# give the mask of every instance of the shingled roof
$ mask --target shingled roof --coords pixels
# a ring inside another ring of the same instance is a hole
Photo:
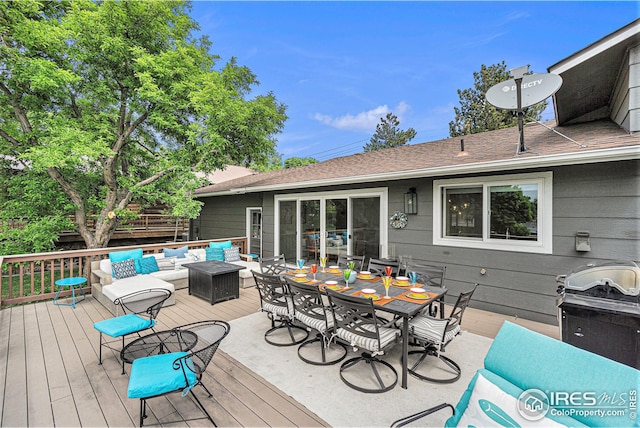
[[[630,134],[611,121],[605,120],[556,128],[554,121],[542,124],[534,122],[526,125],[524,132],[527,152],[517,154],[519,133],[517,127],[440,140],[336,158],[307,166],[255,174],[198,189],[196,193],[199,197],[216,195],[307,188],[340,184],[363,183],[421,177],[435,177],[456,174],[501,171],[582,163],[589,163],[640,158],[640,139],[637,134]],[[464,140],[464,152],[461,152],[461,140]]]

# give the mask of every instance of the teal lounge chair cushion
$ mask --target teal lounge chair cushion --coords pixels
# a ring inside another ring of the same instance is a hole
[[[133,361],[128,387],[128,398],[148,398],[164,394],[170,392],[192,387],[197,383],[197,378],[195,373],[188,369],[183,372],[182,367],[174,368],[174,362],[176,359],[187,355],[185,351],[158,355],[137,359]]]

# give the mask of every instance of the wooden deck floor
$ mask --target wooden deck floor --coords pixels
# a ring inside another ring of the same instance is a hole
[[[62,426],[121,427],[138,425],[139,401],[126,398],[128,375],[121,375],[120,363],[116,354],[110,351],[103,354],[103,365],[98,365],[98,334],[92,323],[112,316],[102,305],[89,297],[74,308],[44,302],[0,310],[0,425],[4,427],[23,426]],[[323,420],[220,350],[206,372],[204,382],[213,394],[213,399],[201,400],[219,426],[328,426]],[[240,299],[211,305],[180,290],[176,294],[176,305],[162,309],[159,320],[159,328],[168,328],[204,319],[231,320],[254,313],[259,307],[258,292],[254,289],[242,289]],[[190,399],[172,395],[150,400],[150,412],[145,424],[201,415]],[[469,308],[465,314],[464,329],[490,337],[495,335],[505,317]],[[521,320],[510,320],[553,337],[558,337],[557,327]],[[208,421],[201,420],[190,423],[194,426],[206,425]],[[196,390],[201,398],[204,391]]]

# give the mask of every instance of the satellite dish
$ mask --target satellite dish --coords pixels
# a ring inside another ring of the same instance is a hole
[[[496,84],[487,91],[486,96],[487,101],[494,106],[501,109],[516,110],[534,105],[546,99],[558,91],[562,84],[562,79],[559,75],[553,74],[532,74],[523,76],[520,86],[521,90],[521,105],[518,107],[516,80],[512,79]]]

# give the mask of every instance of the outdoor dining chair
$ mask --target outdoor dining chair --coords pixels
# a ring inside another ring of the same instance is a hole
[[[183,397],[190,393],[198,408],[205,414],[201,417],[181,419],[169,422],[162,420],[163,425],[178,422],[207,419],[215,426],[217,426],[214,421],[193,390],[194,386],[201,386],[211,398],[212,394],[202,382],[202,377],[218,348],[220,343],[228,334],[231,326],[225,321],[212,320],[197,322],[177,327],[173,331],[177,337],[187,334],[191,336],[196,335],[197,339],[191,349],[158,354],[147,357],[135,359],[132,364],[131,373],[128,385],[128,398],[135,399],[140,399],[140,428],[147,417],[147,400],[180,391]],[[186,338],[185,343],[190,340]]]
[[[476,283],[472,290],[460,294],[448,318],[435,318],[426,313],[418,315],[409,320],[409,339],[412,346],[419,346],[424,349],[409,351],[409,355],[419,354],[419,358],[412,364],[408,361],[409,373],[422,380],[440,383],[452,383],[459,379],[461,372],[459,365],[449,358],[442,354],[449,343],[461,333],[461,324],[463,315],[478,285]],[[443,362],[446,367],[440,365],[436,367],[430,366],[431,372],[438,370],[453,373],[453,377],[434,377],[430,374],[419,373],[418,370],[428,357],[434,357]]]
[[[385,266],[392,266],[392,276],[396,277],[395,276],[399,274],[399,262],[395,261],[378,259],[371,257],[369,261],[367,269],[369,271],[374,275],[381,276],[385,276]]]
[[[287,279],[295,309],[295,316],[297,320],[306,326],[308,330],[317,332],[315,337],[301,343],[298,349],[298,355],[301,360],[309,364],[318,365],[332,365],[341,361],[347,356],[347,348],[341,343],[335,343],[333,334],[335,330],[333,315],[330,308],[325,306],[321,291],[317,285],[306,284]],[[319,345],[320,360],[307,355],[309,348],[315,349],[314,345]]]
[[[347,295],[327,288],[327,293],[335,321],[336,327],[336,336],[350,346],[356,351],[362,349],[361,355],[344,361],[340,368],[340,377],[345,384],[356,390],[367,393],[382,393],[393,389],[397,383],[398,377],[396,369],[389,363],[379,358],[399,342],[400,330],[382,322],[376,315],[373,300]],[[369,376],[362,372],[367,366],[370,370]]]
[[[114,304],[122,309],[123,315],[100,321],[94,323],[94,328],[100,332],[99,360],[99,364],[102,365],[102,348],[105,347],[120,352],[125,347],[125,337],[132,334],[137,334],[139,337],[141,332],[148,329],[153,329],[156,323],[156,319],[164,303],[173,294],[169,290],[158,288],[136,291],[115,300]],[[121,349],[113,348],[112,345],[121,340]],[[125,374],[125,361],[121,357],[122,363],[122,374]],[[117,340],[109,340],[104,338],[105,335]]]
[[[435,287],[444,288],[444,284],[446,271],[446,266],[442,265],[421,264],[415,263],[408,263],[405,268],[404,275],[408,277],[410,272],[415,272],[418,274],[417,279],[417,283],[424,285]],[[429,309],[429,315],[435,317],[438,312],[438,306],[440,309],[440,317],[444,317],[443,308],[444,310],[444,296],[436,302],[431,302]]]
[[[296,317],[291,294],[286,282],[278,275],[261,274],[253,271],[254,279],[260,295],[261,311],[266,312],[271,322],[271,328],[266,331],[264,337],[266,342],[275,346],[291,346],[299,344],[306,340],[308,336],[306,329],[299,327],[293,323]],[[284,340],[281,333],[284,329],[286,333]]]
[[[288,270],[284,254],[282,254],[272,257],[260,258],[259,262],[262,274],[273,275],[280,275]]]
[[[355,265],[354,268],[357,272],[362,271],[364,267],[364,263],[365,257],[364,255],[360,256],[355,255],[339,254],[337,261],[337,265],[341,268],[347,268],[349,262],[354,262]]]

